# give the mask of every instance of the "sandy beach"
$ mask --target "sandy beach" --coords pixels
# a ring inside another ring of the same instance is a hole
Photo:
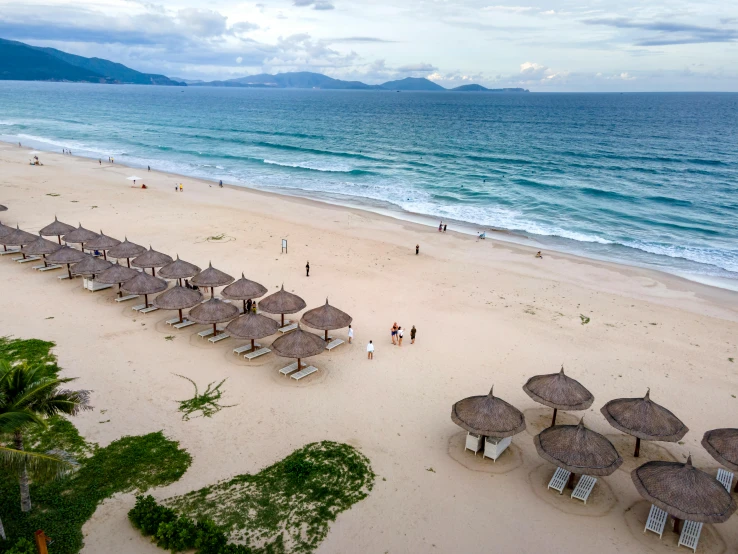
[[[53,340],[65,375],[79,377],[78,386],[93,390],[93,410],[74,419],[86,438],[104,445],[122,436],[162,430],[193,455],[193,465],[180,481],[151,493],[162,499],[268,466],[309,442],[329,440],[351,444],[368,457],[378,478],[369,497],[338,517],[318,552],[415,553],[438,552],[677,552],[675,534],[642,534],[648,507],[635,490],[628,473],[639,464],[632,457],[633,439],[613,429],[599,412],[602,405],[613,398],[642,396],[650,386],[652,399],[675,412],[690,429],[682,443],[645,443],[642,459],[685,459],[691,452],[695,465],[713,474],[719,466],[699,444],[705,430],[737,426],[738,401],[738,333],[738,293],[647,270],[548,252],[536,260],[534,248],[435,229],[362,211],[183,177],[57,154],[39,153],[43,166],[29,166],[30,150],[0,143],[0,203],[9,206],[0,221],[34,233],[55,218],[145,245],[204,267],[209,263],[234,276],[244,274],[275,292],[281,285],[305,299],[309,310],[329,301],[353,317],[355,342],[309,360],[320,371],[298,383],[278,375],[286,361],[271,354],[249,363],[231,353],[241,342],[231,339],[212,345],[196,336],[202,325],[175,332],[164,321],[176,314],[162,311],[141,315],[114,301],[113,289],[94,293],[82,289],[81,281],[58,281],[58,271],[41,274],[4,256],[0,261],[4,290],[0,312],[0,335]],[[626,462],[612,476],[600,478],[587,506],[545,489],[555,468],[538,457],[532,439],[549,421],[551,411],[533,402],[521,389],[530,376],[558,371],[561,365],[596,396],[591,410],[560,415],[560,422],[575,422],[583,414],[587,426],[611,438]],[[528,428],[496,463],[463,451],[464,432],[450,420],[451,405],[464,397],[486,393],[493,384],[497,395],[525,412]],[[85,553],[163,553],[131,526],[126,516],[134,495],[121,495],[105,502],[85,527]],[[225,404],[238,404],[211,417],[184,422],[174,402],[189,396],[192,387],[174,373],[204,384],[225,379]],[[705,526],[698,553],[735,552],[738,530],[735,516],[724,524]],[[395,321],[405,328],[418,327],[417,342],[411,346],[408,331],[402,348],[390,344],[390,329]],[[140,175],[148,188],[133,187],[127,176]],[[365,359],[368,340],[376,344],[375,360]],[[288,239],[288,254],[281,253],[281,239]]]

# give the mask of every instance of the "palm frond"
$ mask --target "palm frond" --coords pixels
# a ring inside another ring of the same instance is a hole
[[[69,459],[65,459],[57,453],[42,453],[28,452],[0,446],[0,469],[10,472],[15,471],[20,471],[25,467],[31,474],[35,481],[47,481],[63,477],[75,469],[78,465]]]

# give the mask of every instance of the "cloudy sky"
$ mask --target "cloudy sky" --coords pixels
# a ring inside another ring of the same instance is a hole
[[[427,77],[447,87],[476,81],[489,87],[520,86],[536,91],[605,91],[738,90],[738,2],[707,0],[596,0],[588,2],[561,0],[499,4],[492,0],[261,0],[256,2],[173,0],[0,0],[0,37],[118,61],[139,70],[192,79],[223,79],[264,72],[306,70],[374,84],[406,76]]]

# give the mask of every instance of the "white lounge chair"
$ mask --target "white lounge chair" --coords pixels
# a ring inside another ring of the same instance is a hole
[[[678,547],[683,545],[691,549],[695,552],[697,547],[703,524],[700,522],[695,522],[685,519],[678,544]]]
[[[341,339],[336,339],[332,341],[326,346],[326,350],[330,351],[345,343],[345,341]]]
[[[250,343],[240,347],[234,348],[233,351],[234,354],[239,355],[252,349],[251,345]],[[255,350],[261,347],[260,343],[256,343],[255,342],[254,347]]]
[[[303,378],[308,376],[318,371],[317,367],[310,366],[303,368],[300,372],[294,373],[290,376],[291,378],[299,381]]]
[[[166,324],[169,325],[173,325],[180,322],[180,320],[177,316],[177,318],[173,318],[168,320],[166,320]]]
[[[70,279],[69,275],[67,274],[63,274],[65,275],[59,275],[57,278],[60,280],[66,280]]]
[[[42,258],[39,256],[28,256],[25,258],[14,258],[12,259],[18,263],[22,264],[34,261],[38,261]]]
[[[139,310],[139,313],[143,313],[144,314],[149,313],[155,311],[157,311],[159,308],[155,306],[149,306],[145,308]]]
[[[669,515],[663,510],[652,504],[649,515],[643,532],[650,531],[656,534],[657,533],[661,539],[663,534],[665,525]]]
[[[0,251],[0,256],[15,254],[19,253],[21,251],[18,249],[10,249],[8,250]]]
[[[279,370],[279,373],[284,375],[286,376],[293,372],[297,370],[298,366],[297,362],[293,362],[293,363]]]
[[[260,349],[244,354],[244,358],[250,361],[251,360],[271,352],[271,350],[267,348],[260,348]]]
[[[134,306],[131,309],[134,311],[139,311],[144,309],[148,307],[146,304],[142,304]]]
[[[131,294],[133,295],[129,295],[115,298],[115,301],[119,303],[121,302],[125,302],[139,297],[139,295],[137,295]]]
[[[577,499],[583,501],[586,505],[587,500],[593,489],[597,481],[597,479],[591,476],[586,475],[582,475],[580,478],[578,483],[571,495],[571,499]]]
[[[185,319],[183,322],[174,324],[173,327],[179,330],[188,327],[192,325],[195,325],[195,322],[191,321]]]
[[[491,458],[494,461],[506,450],[511,443],[512,437],[508,437],[500,439],[492,437],[485,437],[483,457]]]
[[[468,432],[466,438],[465,446],[465,450],[470,450],[476,454],[482,450],[483,436],[475,434]]]
[[[215,344],[216,343],[226,339],[230,338],[230,334],[223,332],[222,332],[217,335],[209,338],[208,341]]]
[[[64,266],[56,264],[55,264],[50,264],[46,266],[35,266],[34,269],[36,269],[40,272],[44,272],[53,270],[60,269]]]
[[[279,332],[284,334],[294,330],[297,329],[297,323],[294,323],[287,325],[278,329]]]
[[[570,476],[571,476],[571,472],[559,467],[555,472],[549,483],[547,488],[550,489],[552,488],[562,494],[564,489],[566,486]]]
[[[198,336],[201,338],[205,338],[209,337],[214,334],[214,330],[211,328],[209,328],[202,331],[198,332]]]
[[[734,477],[733,473],[723,469],[719,467],[717,475],[717,479],[726,489],[731,494],[731,489]]]

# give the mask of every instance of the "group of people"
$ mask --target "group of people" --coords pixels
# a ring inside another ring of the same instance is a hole
[[[64,148],[63,149],[63,154],[66,155],[72,155],[72,154],[71,150]]]
[[[402,342],[404,337],[404,330],[395,321],[391,329],[391,340],[393,345],[402,346]],[[367,343],[367,358],[372,361],[375,348],[372,339]],[[411,344],[415,343],[417,331],[416,327],[413,325],[410,331]],[[353,329],[349,325],[349,344],[353,337]]]
[[[448,226],[441,221],[439,224],[438,231],[441,232],[446,232]]]
[[[180,191],[178,192],[183,192],[183,187],[182,183],[178,183],[180,184],[175,184],[175,192]]]

